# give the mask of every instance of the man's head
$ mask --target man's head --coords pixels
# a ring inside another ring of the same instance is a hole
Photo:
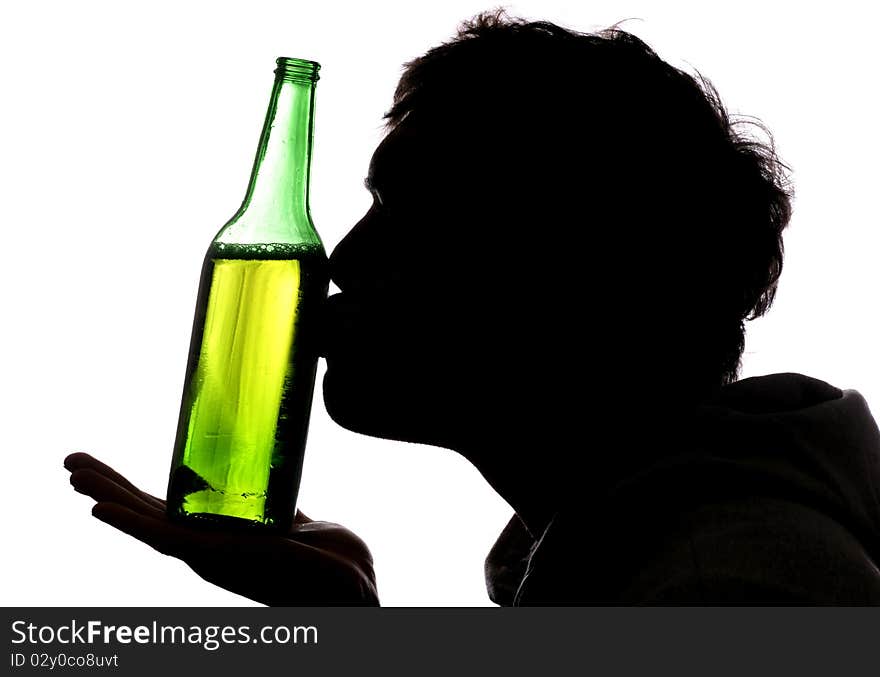
[[[736,378],[744,340],[743,321],[763,314],[771,304],[782,265],[782,232],[791,214],[783,166],[769,146],[738,136],[712,86],[666,64],[642,41],[619,29],[581,35],[548,23],[527,23],[495,12],[464,24],[456,38],[408,64],[387,115],[389,133],[374,155],[368,178],[375,204],[331,255],[331,274],[343,293],[331,300],[325,401],[332,416],[344,426],[369,434],[454,446],[463,429],[479,425],[520,429],[568,421],[577,426],[584,400],[637,393],[691,404]]]

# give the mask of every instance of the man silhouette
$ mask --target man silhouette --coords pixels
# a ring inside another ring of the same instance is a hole
[[[782,266],[782,233],[791,215],[786,169],[771,147],[741,134],[710,84],[667,65],[643,42],[618,28],[584,35],[544,22],[514,20],[497,11],[464,23],[456,38],[408,64],[386,117],[389,131],[373,156],[366,182],[374,204],[330,256],[331,276],[341,290],[326,305],[324,400],[333,420],[363,434],[448,447],[469,459],[516,512],[486,559],[488,594],[498,604],[785,603],[880,603],[880,503],[880,436],[862,396],[794,373],[736,381],[744,340],[744,323],[770,308]],[[85,453],[66,459],[75,488],[96,498],[95,516],[187,563],[206,580],[266,604],[376,604],[378,599],[369,549],[348,529],[299,515],[290,535],[202,532],[166,521],[163,504]]]

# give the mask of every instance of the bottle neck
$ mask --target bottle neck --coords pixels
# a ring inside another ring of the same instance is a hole
[[[239,211],[217,238],[224,241],[283,242],[317,240],[309,210],[309,186],[313,131],[313,116],[318,64],[288,59],[279,59],[270,101],[246,195]]]

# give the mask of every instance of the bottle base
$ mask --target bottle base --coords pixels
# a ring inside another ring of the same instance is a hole
[[[168,512],[169,519],[174,523],[206,531],[240,531],[257,533],[278,532],[285,532],[289,531],[291,524],[286,525],[275,522],[264,522],[238,517],[208,513],[192,513]]]

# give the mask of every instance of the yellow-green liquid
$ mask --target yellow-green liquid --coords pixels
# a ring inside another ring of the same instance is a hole
[[[304,339],[302,317],[318,299],[306,298],[327,289],[320,270],[323,257],[314,252],[282,245],[254,246],[214,245],[205,260],[169,489],[169,513],[176,517],[193,517],[215,521],[231,518],[284,527],[292,518],[300,474],[315,375],[316,353]]]

